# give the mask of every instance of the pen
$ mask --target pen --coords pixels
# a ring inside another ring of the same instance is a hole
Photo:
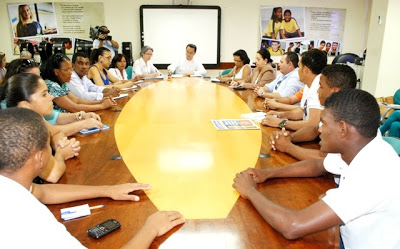
[[[89,207],[90,210],[101,208],[105,207],[107,205],[99,205],[95,206]]]

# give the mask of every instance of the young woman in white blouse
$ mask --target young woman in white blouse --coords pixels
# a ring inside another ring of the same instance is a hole
[[[162,75],[158,70],[152,63],[151,61],[150,61],[153,54],[153,48],[152,48],[148,46],[144,46],[142,49],[140,54],[141,56],[142,57],[137,60],[136,60],[133,66],[133,69],[136,75],[143,78],[148,77],[155,77],[161,75]]]

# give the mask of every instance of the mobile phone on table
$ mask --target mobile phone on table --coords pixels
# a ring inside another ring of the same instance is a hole
[[[87,230],[87,233],[92,237],[96,239],[98,239],[116,230],[121,227],[121,225],[117,220],[113,219],[109,219]]]

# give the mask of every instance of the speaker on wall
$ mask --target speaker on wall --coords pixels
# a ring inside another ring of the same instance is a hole
[[[130,42],[122,42],[122,52],[126,58],[127,64],[127,66],[133,66],[133,62],[132,51],[132,43]]]

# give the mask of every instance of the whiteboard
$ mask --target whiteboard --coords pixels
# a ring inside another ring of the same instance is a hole
[[[166,66],[185,56],[185,49],[187,44],[191,43],[197,45],[197,51],[195,57],[198,60],[206,67],[218,66],[220,62],[220,44],[221,8],[218,6],[199,6],[143,5],[140,7],[141,47],[145,45],[152,47],[154,50],[152,60],[153,64],[159,67]]]

